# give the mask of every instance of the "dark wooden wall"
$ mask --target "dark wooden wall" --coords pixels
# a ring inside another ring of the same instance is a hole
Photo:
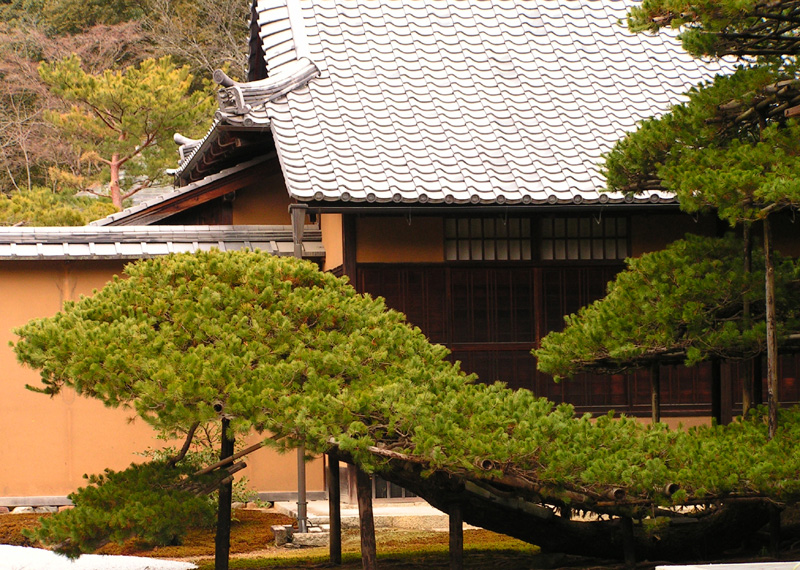
[[[505,381],[511,388],[527,388],[554,401],[571,403],[580,411],[603,413],[611,409],[633,415],[649,416],[650,412],[650,385],[647,371],[614,375],[584,375],[556,384],[550,377],[538,372],[530,351],[548,331],[563,329],[563,315],[575,312],[584,305],[604,296],[606,284],[624,267],[619,263],[522,264],[466,263],[439,264],[358,264],[356,284],[359,290],[384,297],[389,306],[405,313],[410,322],[420,327],[432,341],[447,345],[466,371],[477,373],[483,382]],[[711,374],[708,364],[695,367],[664,366],[661,373],[663,414],[674,416],[709,415],[711,399]],[[800,360],[795,356],[782,358],[781,401],[800,402]],[[741,377],[748,365],[733,363],[726,401],[736,410],[740,409]]]

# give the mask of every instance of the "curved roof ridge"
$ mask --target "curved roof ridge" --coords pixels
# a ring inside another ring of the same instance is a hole
[[[219,109],[214,115],[219,121],[227,124],[247,127],[258,126],[269,126],[269,117],[266,104],[304,85],[310,80],[319,75],[319,70],[315,63],[305,56],[284,66],[279,73],[264,79],[248,82],[237,82],[228,77],[222,70],[215,70],[214,79],[221,87],[217,94]]]

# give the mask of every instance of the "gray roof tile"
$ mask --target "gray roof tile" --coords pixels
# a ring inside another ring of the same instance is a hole
[[[602,154],[640,119],[664,112],[692,85],[732,65],[697,62],[683,52],[674,36],[631,35],[619,24],[631,4],[626,0],[415,0],[257,0],[257,12],[269,80],[235,85],[236,96],[252,109],[224,107],[222,119],[235,124],[270,124],[284,168],[289,191],[296,199],[381,202],[508,203],[553,203],[626,201],[619,193],[605,193],[598,165]],[[291,86],[283,90],[273,87],[266,97],[263,84]],[[670,196],[655,193],[653,200],[668,200]],[[636,201],[651,201],[648,193]],[[290,18],[293,9],[303,17]],[[294,44],[306,46],[300,54]]]
[[[181,252],[207,251],[213,248],[228,251],[244,249],[260,249],[278,255],[293,255],[292,226],[136,226],[102,227],[83,226],[79,227],[40,227],[30,228],[0,227],[0,260],[10,261],[72,259],[114,259],[133,260]],[[324,248],[321,242],[321,234],[318,228],[310,226],[304,229],[304,257],[313,259],[324,257]]]
[[[267,157],[260,157],[229,168],[183,187],[177,188],[171,191],[142,202],[101,219],[90,222],[88,226],[110,226],[123,220],[133,215],[144,211],[162,202],[192,193],[198,189],[206,186],[211,183],[242,171],[265,161]]]

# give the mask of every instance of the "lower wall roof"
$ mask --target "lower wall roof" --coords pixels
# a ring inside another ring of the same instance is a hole
[[[206,251],[216,248],[222,251],[257,249],[279,256],[292,256],[294,251],[293,239],[291,226],[124,226],[96,227],[83,226],[79,227],[0,227],[0,260],[63,260],[96,259],[140,259],[175,253]],[[324,259],[325,253],[321,240],[321,233],[317,227],[311,226],[304,229],[303,258]]]

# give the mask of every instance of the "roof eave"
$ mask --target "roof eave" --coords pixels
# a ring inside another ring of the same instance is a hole
[[[655,203],[646,202],[632,203],[611,203],[555,204],[455,204],[451,205],[439,204],[399,204],[373,203],[313,202],[306,202],[309,213],[331,213],[385,215],[404,215],[408,214],[423,215],[479,215],[505,213],[526,214],[534,213],[539,214],[588,213],[612,210],[628,213],[663,211],[679,211],[678,201]]]

